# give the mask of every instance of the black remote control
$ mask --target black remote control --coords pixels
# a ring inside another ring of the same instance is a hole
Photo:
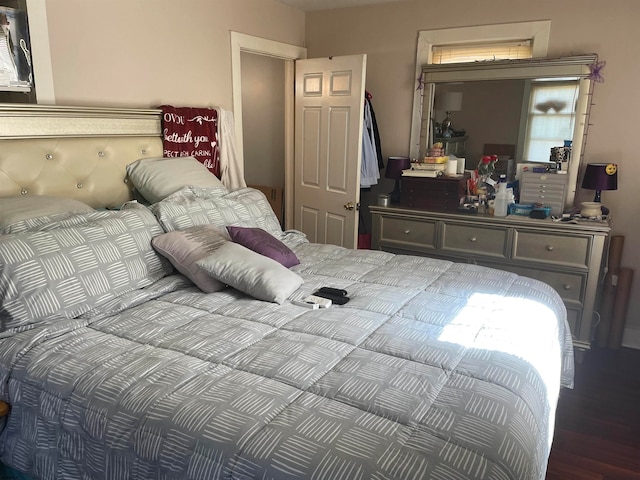
[[[337,296],[345,296],[347,295],[347,291],[342,289],[338,289],[329,287],[322,287],[317,291],[324,293]]]
[[[347,303],[350,299],[350,298],[344,295],[336,295],[321,291],[322,290],[318,290],[314,292],[313,291],[313,295],[331,300],[333,304],[339,305],[343,305]]]

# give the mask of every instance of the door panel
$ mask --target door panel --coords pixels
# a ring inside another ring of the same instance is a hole
[[[294,227],[304,232],[311,242],[328,243],[354,248],[357,243],[358,212],[356,208],[349,210],[344,206],[349,203],[359,205],[360,170],[364,105],[364,94],[366,55],[349,56],[296,61],[296,97],[294,185]]]

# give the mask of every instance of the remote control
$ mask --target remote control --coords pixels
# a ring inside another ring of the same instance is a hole
[[[292,300],[292,303],[295,305],[311,309],[317,309],[321,306],[317,303],[312,301],[306,300]]]
[[[331,306],[332,302],[330,299],[328,299],[313,295],[310,295],[304,299],[307,301],[309,301],[319,305],[320,308],[327,308]]]
[[[346,290],[329,287],[322,287],[317,291],[324,293],[337,296],[344,296],[348,295]]]
[[[334,295],[327,293],[318,290],[313,293],[313,296],[322,298],[330,300],[334,304],[339,305],[343,305],[347,303],[350,299],[349,297],[341,295]]]

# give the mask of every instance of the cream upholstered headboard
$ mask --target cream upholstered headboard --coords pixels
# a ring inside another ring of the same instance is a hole
[[[46,195],[77,199],[95,208],[116,208],[132,197],[132,186],[126,179],[126,165],[143,157],[162,157],[161,110],[9,104],[0,104],[0,196],[27,195]]]

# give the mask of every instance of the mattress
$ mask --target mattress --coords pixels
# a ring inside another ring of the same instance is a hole
[[[0,419],[0,463],[40,479],[280,479],[544,479],[553,433],[555,409],[560,389],[573,384],[573,347],[564,304],[549,285],[504,271],[428,258],[309,243],[299,231],[283,232],[264,195],[257,190],[186,187],[148,208],[134,202],[117,211],[62,211],[27,218],[3,227],[0,243],[0,398],[11,406],[10,414]],[[347,290],[348,303],[312,310],[295,304],[323,286]],[[175,236],[187,262],[203,239],[218,249],[195,262],[198,275],[157,246]],[[272,245],[276,251],[256,253],[229,234],[256,235],[254,248]]]
[[[292,268],[305,282],[283,305],[257,300],[231,288],[206,295],[180,274],[165,276],[150,285],[122,294],[78,317],[41,324],[0,339],[0,397],[13,406],[0,434],[0,461],[38,478],[169,478],[192,479],[232,478],[518,479],[543,479],[551,443],[555,408],[560,385],[571,386],[573,375],[572,345],[563,304],[554,290],[541,282],[483,267],[375,251],[348,250],[336,246],[301,243],[293,248],[301,263]],[[323,285],[346,289],[351,300],[344,305],[314,311],[292,304]]]

